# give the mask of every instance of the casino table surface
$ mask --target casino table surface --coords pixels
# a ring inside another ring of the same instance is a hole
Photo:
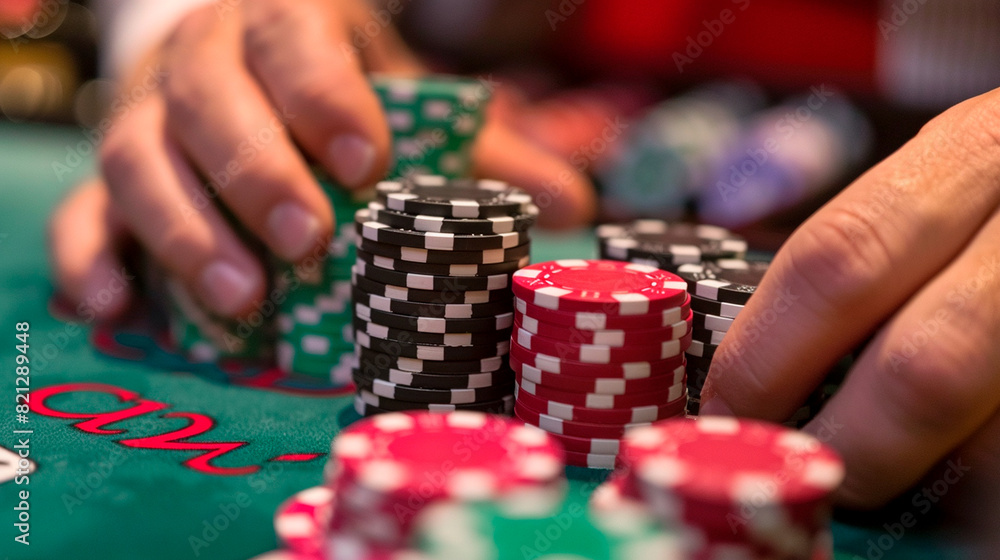
[[[0,555],[9,558],[124,558],[169,559],[198,558],[244,559],[277,547],[271,520],[277,504],[295,492],[319,483],[328,445],[340,428],[357,419],[348,396],[285,382],[266,373],[237,379],[212,368],[191,368],[164,350],[162,344],[128,328],[110,329],[91,324],[82,317],[69,322],[51,306],[52,289],[45,251],[44,226],[52,207],[77,179],[93,172],[92,147],[79,129],[0,122],[0,390],[0,478]],[[881,529],[835,525],[837,559],[872,557],[891,540],[882,558],[943,558],[951,555],[932,538],[912,534],[897,542]],[[27,423],[16,420],[14,377],[17,322],[29,322],[31,407]],[[594,242],[590,231],[558,236],[539,232],[534,242],[533,260],[593,256]],[[601,472],[571,468],[569,500],[584,501],[601,478]],[[16,485],[10,453],[25,437],[35,469],[28,484]],[[19,492],[28,491],[29,545],[16,544]],[[111,411],[128,411],[116,418],[108,416]]]

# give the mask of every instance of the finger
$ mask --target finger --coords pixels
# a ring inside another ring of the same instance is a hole
[[[876,506],[913,484],[933,465],[982,426],[1000,407],[1000,377],[997,373],[1000,351],[995,342],[1000,332],[1000,303],[995,296],[1000,287],[1000,217],[986,225],[957,260],[930,282],[881,330],[859,359],[843,386],[821,414],[806,430],[818,431],[826,418],[830,443],[842,453],[849,471],[840,493],[843,502],[852,506]],[[834,422],[838,429],[828,428]]]
[[[476,175],[503,180],[524,189],[533,195],[535,203],[540,209],[539,224],[546,228],[561,229],[583,226],[593,220],[596,210],[596,198],[593,188],[587,178],[563,160],[531,145],[496,119],[489,119],[477,138],[473,153]]]
[[[218,195],[243,224],[280,257],[288,261],[297,261],[321,248],[333,229],[333,218],[327,200],[286,131],[285,120],[311,120],[307,113],[274,114],[268,100],[241,62],[239,25],[222,25],[210,6],[189,16],[174,30],[167,47],[170,78],[165,89],[171,133],[212,186],[207,195]],[[191,60],[215,60],[210,75],[205,74],[205,67]],[[207,199],[200,206],[211,207]]]
[[[350,45],[361,58],[366,69],[371,72],[382,72],[405,76],[416,76],[426,73],[427,69],[407,46],[398,33],[392,23],[393,16],[397,14],[388,6],[373,9],[367,2],[342,2],[345,18],[349,24]]]
[[[246,54],[250,67],[277,106],[290,113],[289,127],[304,149],[320,162],[344,185],[352,188],[374,183],[384,174],[388,164],[390,145],[389,130],[377,98],[370,87],[349,37],[349,25],[334,3],[323,0],[312,0],[292,3],[277,1],[252,2],[246,6]]]
[[[115,317],[126,308],[133,294],[133,286],[128,282],[129,276],[116,252],[119,237],[125,234],[114,218],[106,188],[102,181],[93,178],[76,189],[60,204],[51,217],[48,228],[49,254],[56,287],[70,301],[80,314],[103,320]]]
[[[836,361],[860,343],[962,250],[1000,201],[1000,194],[995,177],[1000,176],[1000,162],[989,127],[997,127],[997,93],[991,93],[953,108],[934,121],[912,141],[862,177],[802,225],[779,252],[758,290],[734,323],[717,352],[703,392],[704,412],[783,420],[790,416]]]
[[[101,156],[102,169],[117,208],[132,232],[158,262],[183,281],[207,308],[223,316],[237,316],[250,311],[253,303],[263,295],[266,280],[259,264],[237,238],[217,209],[198,196],[202,191],[197,177],[187,164],[177,147],[170,143],[163,131],[165,112],[162,100],[152,97],[131,111],[111,132],[102,147]]]

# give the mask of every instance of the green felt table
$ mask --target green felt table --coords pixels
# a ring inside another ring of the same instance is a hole
[[[94,348],[93,324],[56,319],[48,306],[53,292],[45,251],[44,226],[54,203],[81,177],[93,172],[92,146],[80,130],[62,127],[0,123],[0,403],[0,446],[12,451],[27,436],[30,456],[37,466],[26,485],[0,476],[0,556],[11,558],[120,558],[173,559],[196,558],[245,559],[277,547],[271,520],[276,506],[294,492],[318,484],[330,441],[342,426],[357,419],[347,395],[317,394],[261,381],[254,385],[226,383],[224,376],[188,371],[158,353],[114,356]],[[30,323],[32,412],[26,424],[15,420],[15,323]],[[592,256],[594,245],[590,231],[557,236],[539,233],[534,243],[533,260]],[[837,558],[865,557],[880,531],[836,526]],[[930,541],[915,538],[896,543],[887,558],[943,557]],[[585,501],[602,473],[572,469],[569,500]],[[29,490],[30,545],[15,543],[18,493]],[[108,421],[107,412],[129,410],[124,419]],[[26,435],[13,433],[20,428],[33,431]]]

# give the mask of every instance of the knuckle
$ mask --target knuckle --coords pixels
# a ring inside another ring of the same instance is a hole
[[[892,269],[891,253],[878,224],[847,208],[832,208],[827,212],[819,214],[789,240],[786,254],[791,276],[798,279],[823,302],[835,304],[853,301],[877,280],[883,277]]]
[[[940,146],[950,148],[970,157],[981,158],[996,158],[996,150],[1000,150],[1000,88],[994,90],[955,105],[931,120],[921,128],[918,137]]]
[[[168,50],[185,49],[191,45],[200,43],[210,36],[212,30],[219,24],[219,18],[212,6],[204,6],[189,11],[181,18],[168,34],[164,41],[164,45]]]
[[[982,398],[983,390],[981,371],[985,371],[984,365],[978,363],[977,352],[968,342],[960,328],[949,327],[943,329],[925,346],[915,353],[912,339],[905,337],[897,337],[889,341],[879,360],[879,371],[884,371],[883,382],[890,406],[897,412],[900,424],[905,427],[914,426],[937,433],[952,431],[968,420],[963,411],[971,410],[970,406]]]

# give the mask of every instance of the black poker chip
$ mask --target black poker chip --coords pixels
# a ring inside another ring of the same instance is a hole
[[[530,255],[519,259],[500,263],[482,264],[435,264],[423,263],[400,260],[373,254],[360,250],[356,250],[356,258],[378,267],[399,272],[423,274],[441,276],[484,276],[500,274],[510,274],[530,264]]]
[[[501,274],[486,276],[440,276],[424,274],[400,272],[378,267],[358,258],[354,268],[357,274],[388,285],[395,285],[408,288],[424,290],[452,290],[457,291],[480,290],[510,290],[510,274]]]
[[[684,223],[672,223],[661,220],[638,220],[626,225],[609,224],[598,227],[596,233],[600,243],[602,258],[621,261],[640,262],[673,271],[680,265],[718,259],[746,257],[747,243],[743,238],[722,227]]]
[[[351,321],[355,330],[375,338],[420,344],[429,344],[456,347],[462,347],[494,344],[505,339],[510,339],[512,328],[486,332],[468,333],[441,333],[423,332],[403,329],[382,325],[356,317]]]
[[[438,216],[409,214],[388,209],[382,204],[378,202],[371,202],[368,207],[372,220],[400,229],[440,233],[473,234],[499,234],[520,231],[526,231],[536,223],[539,211],[534,205],[528,206],[525,213],[513,216],[497,216],[483,219],[463,218],[446,218]]]
[[[356,306],[360,304],[370,309],[401,316],[399,320],[410,321],[406,316],[430,319],[451,319],[492,318],[498,315],[511,312],[511,304],[504,301],[485,303],[468,304],[464,303],[441,304],[413,302],[390,298],[366,292],[357,286],[352,286],[352,297]]]
[[[474,290],[470,291],[454,290],[446,290],[434,291],[411,289],[404,287],[384,284],[367,278],[352,271],[352,281],[355,286],[368,293],[394,299],[417,303],[425,303],[449,305],[459,303],[479,304],[484,303],[509,302],[509,305],[513,305],[513,293],[509,290]]]
[[[446,251],[476,251],[511,248],[529,242],[528,232],[520,231],[498,234],[465,234],[426,232],[395,228],[372,219],[369,209],[359,209],[355,215],[355,231],[359,237],[382,243],[422,249]]]
[[[405,261],[435,264],[489,264],[516,261],[530,255],[531,244],[527,243],[506,249],[494,249],[479,251],[445,251],[421,249],[388,244],[365,239],[360,239],[357,247],[372,254]]]
[[[454,405],[419,403],[396,400],[377,396],[366,390],[360,390],[354,400],[355,411],[362,416],[369,416],[382,413],[412,410],[427,410],[437,412],[445,412],[457,410],[471,410],[503,415],[510,415],[513,411],[514,401],[513,394],[494,401],[479,403]]]
[[[436,374],[409,372],[401,370],[375,368],[367,364],[363,365],[359,364],[353,374],[369,379],[382,379],[400,385],[419,388],[442,389],[481,388],[504,384],[513,384],[515,377],[514,372],[509,369],[502,369],[495,372],[486,372],[462,374]]]
[[[696,312],[729,318],[736,318],[745,306],[737,304],[716,301],[701,297],[691,295],[691,309]]]
[[[513,322],[513,311],[499,313],[491,316],[461,319],[450,319],[402,315],[371,308],[357,301],[354,306],[356,318],[401,330],[418,331],[429,333],[480,333],[511,329]]]
[[[687,386],[689,390],[696,390],[699,394],[703,387],[711,365],[712,360],[708,359],[694,357],[688,356],[686,372],[687,374]]]
[[[732,259],[724,259],[718,261],[695,264],[686,264],[678,267],[676,273],[688,283],[689,292],[694,296],[714,301],[745,305],[753,294],[762,280],[770,263]]]
[[[450,180],[440,176],[424,175],[396,181],[383,181],[376,186],[376,198],[388,209],[409,214],[438,216],[448,218],[466,218],[479,219],[497,216],[516,216],[530,211],[532,199],[526,192],[500,181],[490,180],[456,179]]]
[[[369,392],[378,397],[401,401],[426,403],[431,404],[447,404],[456,405],[471,404],[496,401],[514,392],[512,383],[503,383],[499,385],[479,388],[445,389],[433,389],[412,387],[398,384],[382,379],[364,377],[355,370],[353,377],[355,383],[358,388]]]
[[[355,343],[362,347],[391,355],[434,361],[466,361],[501,356],[509,353],[510,339],[491,344],[485,344],[477,346],[463,346],[455,347],[431,344],[419,344],[373,337],[363,332],[355,332]]]
[[[447,361],[415,359],[356,346],[356,353],[362,366],[366,364],[379,368],[390,368],[419,373],[458,374],[466,373],[493,372],[509,367],[507,356],[495,356],[479,359],[461,361],[457,360]]]
[[[692,311],[692,329],[704,331],[711,331],[724,333],[728,332],[733,322],[733,318],[729,318]]]
[[[695,328],[693,327],[691,331],[692,335],[692,340],[715,345],[721,344],[722,341],[726,334],[726,332],[714,331],[701,328]]]
[[[689,359],[693,357],[712,360],[719,345],[717,344],[706,343],[699,340],[692,340],[692,343],[686,351]]]

